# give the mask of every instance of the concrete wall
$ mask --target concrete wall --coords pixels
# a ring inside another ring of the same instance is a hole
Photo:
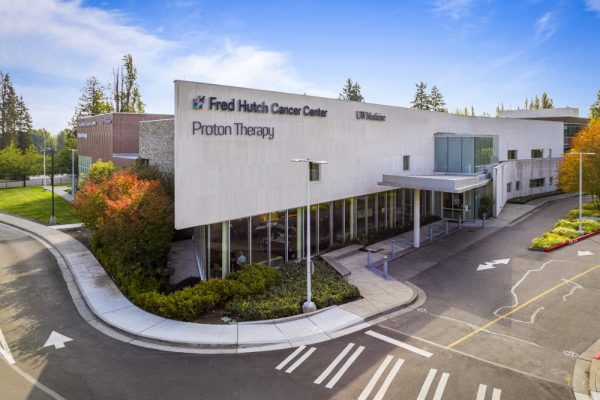
[[[549,158],[547,159],[533,159],[504,162],[493,168],[493,180],[495,199],[495,215],[498,215],[508,200],[512,198],[542,193],[557,190],[558,178],[557,168],[560,158]],[[545,178],[544,187],[530,188],[529,184],[531,179],[536,179],[539,178]],[[510,182],[512,187],[511,192],[507,192],[507,185]],[[520,190],[516,190],[516,181],[520,181]],[[552,184],[549,182],[552,177]]]
[[[147,121],[140,122],[139,127],[139,152],[140,158],[148,159],[150,165],[155,165],[162,171],[172,174],[174,171],[174,119],[168,119],[167,120]]]
[[[180,81],[175,81],[175,219],[177,229],[233,219],[301,206],[306,203],[307,166],[289,161],[295,157],[329,161],[321,170],[321,181],[311,184],[311,201],[316,203],[387,190],[378,184],[384,174],[427,175],[434,173],[434,134],[438,132],[480,135],[499,135],[499,160],[506,160],[508,149],[517,149],[520,155],[529,154],[532,148],[551,148],[553,154],[560,154],[563,146],[563,124],[552,122],[457,116],[457,115],[275,92]],[[229,126],[239,123],[250,126],[263,126],[275,128],[273,140],[235,134],[222,136],[193,134],[193,121],[206,126],[218,125]],[[267,104],[269,113],[258,113],[238,111],[233,111],[209,110],[210,96],[228,102],[233,99]],[[287,106],[327,110],[326,117],[272,114],[272,103]],[[385,121],[357,119],[357,110],[385,115]],[[198,96],[206,96],[203,109],[194,109],[192,100]],[[402,155],[410,155],[410,171],[402,171]]]

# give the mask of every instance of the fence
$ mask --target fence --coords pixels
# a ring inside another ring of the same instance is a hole
[[[23,180],[0,180],[0,189],[8,188],[23,187]],[[57,185],[67,184],[71,184],[71,176],[69,175],[54,176],[54,184]],[[27,187],[32,186],[42,186],[44,182],[43,177],[36,177],[28,179],[24,182]],[[46,179],[46,185],[49,186],[51,182],[49,176]]]

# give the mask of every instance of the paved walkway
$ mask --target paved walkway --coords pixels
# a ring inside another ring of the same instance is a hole
[[[71,186],[56,186],[55,184],[54,189],[55,195],[57,195],[71,203],[73,202],[74,198],[72,194],[67,192],[67,190],[70,190]],[[52,191],[52,187],[50,186],[43,186],[44,189],[48,191]]]

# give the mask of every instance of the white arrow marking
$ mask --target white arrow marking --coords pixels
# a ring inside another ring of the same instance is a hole
[[[595,254],[590,251],[579,251],[578,249],[578,256],[585,256],[592,255]]]
[[[477,271],[490,269],[494,269],[495,268],[493,264],[494,263],[487,262],[483,264],[478,265]]]
[[[57,349],[60,349],[65,347],[64,343],[74,340],[54,331],[53,330],[46,342],[43,346],[44,347],[54,346],[56,350]]]
[[[11,353],[7,343],[1,329],[0,330],[0,355],[1,355],[6,359],[9,364],[15,364],[15,361]]]
[[[510,261],[510,257],[509,259],[504,259],[494,260],[490,263],[495,264],[508,264]]]

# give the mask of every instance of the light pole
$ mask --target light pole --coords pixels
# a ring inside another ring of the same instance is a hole
[[[54,191],[54,149],[49,149],[45,148],[44,151],[44,157],[49,150],[51,153],[51,174],[50,179],[51,177],[52,197],[52,204],[51,215],[49,223],[49,225],[55,225],[56,223],[55,212]]]
[[[312,294],[311,281],[312,267],[310,245],[311,244],[310,237],[310,184],[311,180],[310,171],[311,164],[316,164],[318,165],[327,163],[327,161],[318,161],[307,159],[293,159],[292,162],[300,162],[307,163],[308,168],[307,169],[308,173],[307,180],[307,197],[306,228],[306,266],[307,288],[306,302],[303,304],[302,309],[304,313],[310,312],[316,310],[316,306],[314,302],[312,302]]]
[[[579,234],[583,234],[582,223],[582,165],[583,155],[594,155],[597,153],[589,152],[570,152],[563,155],[579,155]]]
[[[75,183],[74,166],[75,166],[74,159],[74,155],[76,151],[77,153],[77,149],[71,149],[72,157],[72,176],[71,195],[74,196],[75,194]]]
[[[43,185],[45,188],[46,184],[46,156],[45,151],[46,147],[45,136],[44,139],[43,146],[44,150],[43,167]]]

